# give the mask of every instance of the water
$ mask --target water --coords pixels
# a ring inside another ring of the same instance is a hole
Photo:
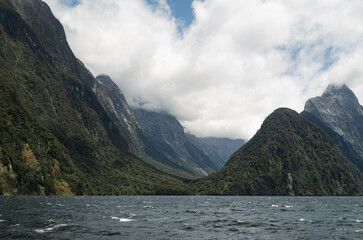
[[[86,197],[0,197],[0,239],[330,239],[363,239],[363,197],[221,197],[199,196],[100,196],[88,196]]]

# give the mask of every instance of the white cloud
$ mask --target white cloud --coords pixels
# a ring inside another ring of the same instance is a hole
[[[168,111],[176,116],[188,130],[200,136],[240,137],[248,139],[256,132],[265,117],[278,107],[289,107],[301,112],[307,99],[321,94],[330,82],[345,82],[355,91],[359,98],[363,99],[362,69],[363,55],[363,0],[323,0],[319,1],[261,0],[216,0],[194,1],[193,5],[195,20],[184,32],[182,36],[178,31],[178,24],[165,0],[158,0],[158,6],[151,6],[142,0],[84,0],[74,8],[67,7],[54,0],[46,0],[65,28],[70,45],[75,53],[95,75],[102,73],[109,74],[125,94],[130,105],[137,106],[142,103],[145,108]]]

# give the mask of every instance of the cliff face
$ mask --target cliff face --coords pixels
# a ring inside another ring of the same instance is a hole
[[[99,100],[93,89],[97,81],[81,62],[76,59],[67,43],[62,25],[55,19],[48,6],[40,0],[0,0],[0,160],[0,194],[136,194],[177,193],[181,188],[182,182],[154,168],[139,159],[131,150],[134,144],[127,124],[121,126]]]
[[[192,144],[187,138],[183,127],[174,116],[172,116],[164,112],[160,113],[139,109],[134,109],[134,112],[141,124],[144,134],[144,140],[147,154],[153,158],[165,164],[182,170],[194,175],[205,176],[217,170],[217,168],[204,152]]]
[[[304,110],[301,115],[319,126],[327,132],[334,140],[341,150],[344,155],[362,171],[363,171],[363,109],[354,93],[345,85],[338,86],[336,85],[329,85],[328,87],[321,97],[318,97],[310,99],[306,102]]]
[[[138,134],[141,130],[140,125],[136,117],[130,108],[123,94],[116,84],[112,80],[109,76],[105,75],[99,75],[94,82],[93,87],[93,91],[96,95],[103,107],[107,112],[114,120],[114,122],[119,124],[118,128],[122,131],[122,136],[128,140],[129,146],[129,150],[136,155],[140,156],[143,151],[143,144],[139,138]]]
[[[278,109],[267,117],[260,129],[250,141],[245,144],[231,156],[227,163],[220,171],[194,183],[195,193],[202,194],[262,195],[359,195],[363,193],[362,174],[353,164],[344,157],[330,137],[320,128],[303,118],[297,112],[287,109]]]

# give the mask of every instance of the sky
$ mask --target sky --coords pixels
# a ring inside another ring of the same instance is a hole
[[[297,1],[281,0],[117,0],[45,0],[51,8],[54,14],[62,23],[65,29],[68,41],[74,53],[94,75],[108,74],[120,88],[131,106],[156,111],[166,111],[176,116],[186,130],[200,137],[212,136],[249,139],[253,136],[267,116],[277,108],[286,107],[302,112],[305,103],[309,98],[320,96],[330,83],[340,84],[345,83],[353,90],[359,99],[363,101],[363,0],[303,0]]]

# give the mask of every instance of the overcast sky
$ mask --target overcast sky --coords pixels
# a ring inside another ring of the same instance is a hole
[[[329,83],[345,83],[355,92],[359,99],[363,100],[363,0],[242,0],[80,0],[45,0],[50,6],[54,14],[63,24],[71,47],[75,54],[95,76],[102,73],[109,74],[122,90],[131,106],[166,111],[176,116],[187,130],[199,136],[213,136],[250,139],[260,126],[265,117],[278,107],[289,107],[299,112],[303,110],[305,101],[310,98],[321,95]]]

